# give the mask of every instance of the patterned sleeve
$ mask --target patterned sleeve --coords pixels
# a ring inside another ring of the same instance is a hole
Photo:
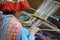
[[[7,28],[7,33],[6,40],[35,40],[35,37],[28,32],[24,27],[23,28],[21,24],[13,15],[9,23],[8,30]]]
[[[21,40],[35,40],[35,39],[34,35],[32,35],[27,31],[29,30],[27,30],[23,27],[22,26],[20,34],[18,39]]]
[[[8,30],[7,28],[6,40],[18,40],[18,34],[19,36],[20,29],[22,26],[18,19],[13,16],[12,16],[9,23]]]

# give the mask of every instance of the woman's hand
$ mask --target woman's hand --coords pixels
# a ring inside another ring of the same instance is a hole
[[[34,35],[39,31],[39,28],[35,27],[31,29],[30,32],[33,36]]]

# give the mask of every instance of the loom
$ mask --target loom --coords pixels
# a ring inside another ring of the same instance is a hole
[[[33,14],[22,11],[22,13],[31,17],[32,18],[31,22],[32,20],[33,24],[32,23],[31,28],[38,27],[42,25],[42,24],[47,26],[48,28],[52,28],[50,29],[41,29],[39,30],[46,31],[53,31],[60,32],[60,28],[59,30],[56,25],[53,24],[47,20],[50,16],[51,17],[57,20],[58,22],[59,19],[52,16],[52,13],[53,15],[58,8],[59,8],[60,4],[59,2],[52,0],[44,0],[43,2],[37,10],[36,10],[32,8],[30,9],[35,10],[35,13]],[[37,20],[37,21],[36,22],[36,20]]]

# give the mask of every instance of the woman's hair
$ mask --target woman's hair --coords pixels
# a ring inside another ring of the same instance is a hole
[[[12,14],[14,15],[14,12],[5,11],[3,14],[5,15]]]

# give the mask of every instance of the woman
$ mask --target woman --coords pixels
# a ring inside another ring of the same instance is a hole
[[[37,28],[32,29],[30,33],[25,28],[24,29],[20,22],[19,22],[19,20],[16,18],[12,14],[10,14],[12,9],[9,9],[9,7],[8,8],[6,8],[6,4],[4,4],[5,6],[3,6],[3,8],[2,8],[4,12],[4,19],[3,20],[2,28],[3,30],[1,31],[2,32],[2,36],[1,37],[2,37],[1,40],[35,40],[35,37],[34,36],[36,32],[39,30]],[[26,2],[26,0],[20,3],[23,5]],[[24,10],[24,9],[20,9],[20,11],[17,11],[17,13],[21,12],[22,10]],[[7,15],[5,15],[7,13]],[[7,11],[7,10],[9,10]],[[10,2],[9,2],[10,3]],[[22,7],[22,6],[21,6]],[[5,8],[4,8],[5,7]],[[24,8],[24,7],[23,8]],[[25,7],[26,8],[26,7]],[[15,9],[16,10],[16,9]],[[20,15],[19,15],[20,16]],[[36,30],[35,30],[36,29]],[[35,30],[35,31],[34,31]]]
[[[3,33],[4,37],[3,35],[3,39],[10,40],[10,39],[13,40],[26,40],[30,39],[26,37],[30,34],[25,30],[27,29],[24,29],[19,21],[12,15],[5,15],[5,17],[3,21],[4,23],[3,24],[3,28],[4,30],[3,31],[7,33]],[[5,34],[6,34],[6,35],[5,36]],[[31,37],[32,37],[32,36],[31,35]],[[5,37],[6,37],[6,38],[5,39]]]
[[[5,33],[3,34],[4,36],[3,36],[3,39],[9,40],[12,39],[12,40],[35,40],[35,37],[34,36],[37,31],[37,29],[36,28],[32,29],[30,33],[26,29],[22,27],[21,23],[19,22],[19,20],[17,20],[18,19],[13,16],[13,15],[5,15],[5,17],[3,21],[3,29],[4,29],[3,31],[7,33]],[[36,30],[35,29],[36,29]],[[34,30],[35,30],[35,31]],[[5,35],[6,34],[6,35]]]

